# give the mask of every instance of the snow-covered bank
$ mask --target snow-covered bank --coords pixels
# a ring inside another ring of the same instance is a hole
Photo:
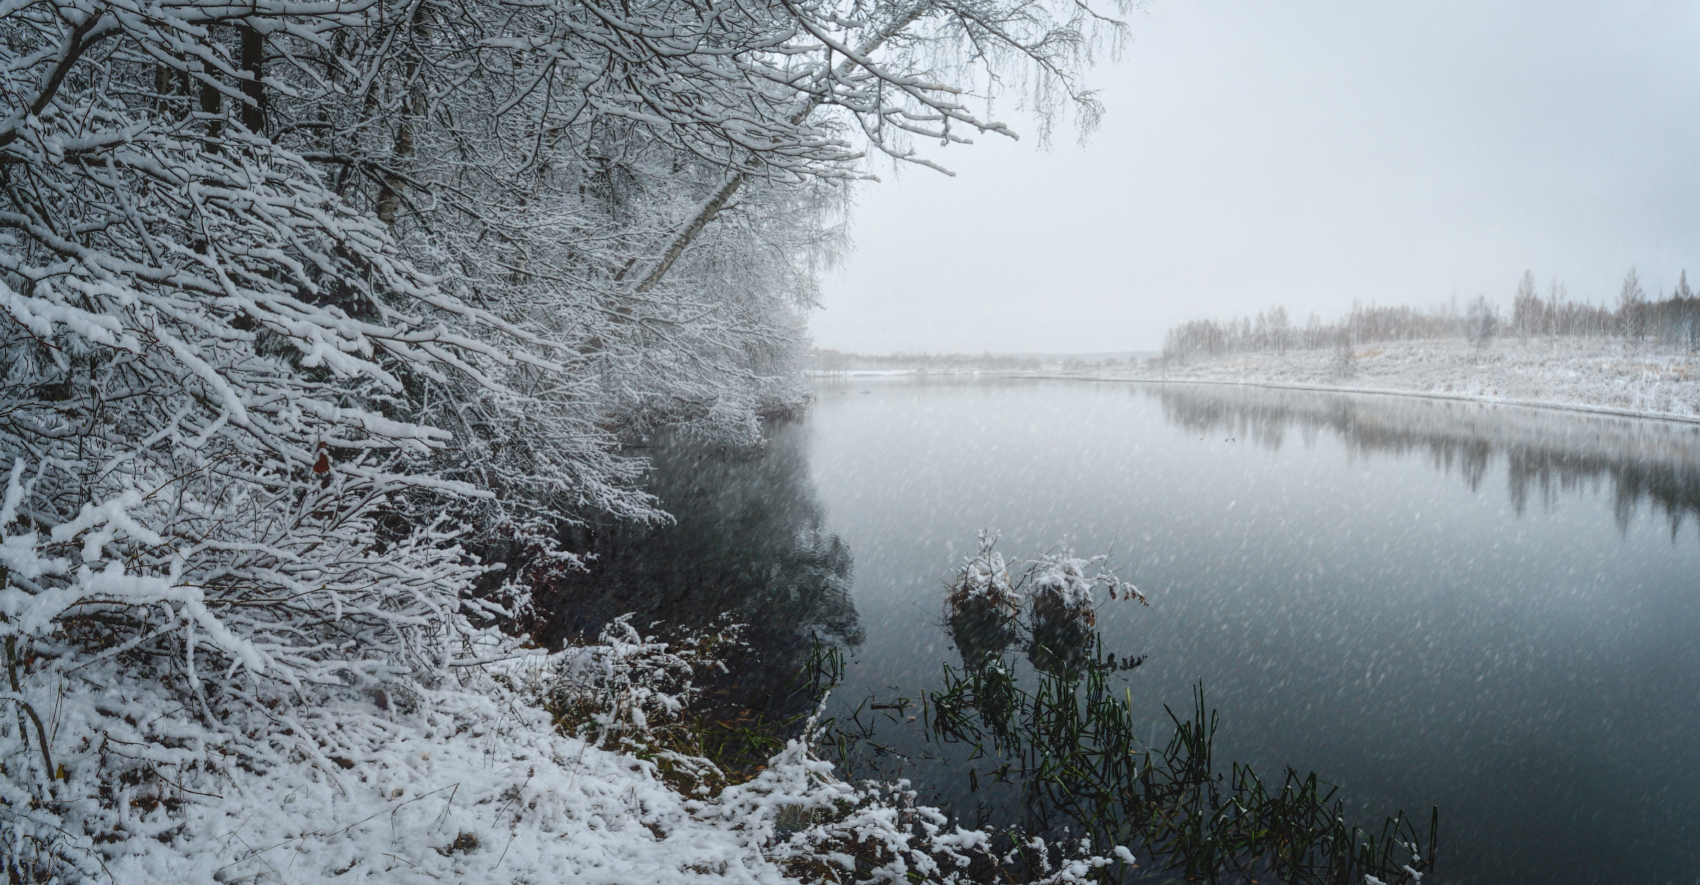
[[[771,856],[775,816],[781,808],[849,789],[831,783],[799,747],[771,778],[692,799],[657,779],[654,765],[561,734],[537,699],[568,653],[466,669],[431,689],[397,692],[360,688],[312,690],[312,704],[273,703],[271,718],[247,716],[213,726],[190,713],[157,674],[100,660],[73,671],[37,674],[22,686],[44,713],[57,777],[50,780],[31,770],[39,748],[5,736],[10,777],[0,782],[8,870],[30,881],[232,882],[767,883],[785,879]]]
[[[64,794],[86,794],[56,816],[65,829],[94,835],[60,840],[57,851],[99,879],[120,882],[605,882],[779,882],[779,870],[761,854],[762,824],[740,831],[665,787],[640,762],[555,734],[539,711],[484,701],[474,694],[451,693],[438,698],[433,711],[380,716],[354,699],[328,707],[323,725],[340,739],[335,746],[302,740],[294,752],[279,753],[269,768],[158,763],[96,796],[73,774]],[[144,684],[97,692],[75,686],[67,704],[73,710],[118,708],[158,716],[159,701]],[[124,733],[106,718],[103,753],[120,753],[161,736]]]
[[[457,882],[646,885],[653,883],[924,882],[961,885],[1010,860],[992,855],[990,834],[956,828],[902,785],[846,784],[800,740],[792,740],[748,781],[732,784],[710,761],[648,746],[653,726],[674,719],[691,696],[691,661],[710,661],[685,649],[641,638],[620,619],[598,644],[546,655],[513,647],[486,647],[499,659],[403,694],[363,687],[311,691],[314,704],[267,703],[274,715],[211,727],[190,714],[154,673],[97,660],[75,671],[38,674],[26,691],[47,712],[55,778],[32,770],[39,749],[7,736],[0,743],[14,776],[0,781],[1,865],[14,881],[236,883]],[[1052,865],[1031,877],[1032,885],[1082,883],[1115,860],[1034,842]],[[562,733],[562,725],[587,713],[586,739]]]
[[[1137,367],[1131,366],[1067,373],[1068,377],[1247,384],[1284,387],[1418,395],[1547,406],[1693,421],[1700,420],[1700,355],[1611,339],[1563,337],[1559,338],[1501,339],[1479,348],[1465,340],[1437,340],[1379,343],[1354,349],[1348,359],[1335,349],[1241,354],[1177,365]]]

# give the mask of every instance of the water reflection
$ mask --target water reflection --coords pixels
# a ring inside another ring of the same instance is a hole
[[[594,636],[612,618],[634,612],[633,624],[661,635],[711,626],[724,614],[743,625],[748,648],[728,659],[734,706],[757,709],[768,718],[792,716],[809,700],[790,683],[818,643],[856,646],[864,638],[851,595],[852,554],[848,546],[828,529],[808,471],[805,428],[795,423],[776,423],[768,428],[769,443],[759,452],[735,452],[689,444],[660,445],[653,452],[648,487],[674,520],[665,524],[603,523],[582,527],[567,537],[567,548],[589,556],[589,571],[565,574],[535,597],[545,623],[538,635],[551,643]]]
[[[1058,677],[1079,671],[1087,663],[1096,635],[1092,628],[1096,623],[1095,612],[1089,607],[1065,604],[1054,596],[1035,596],[1032,617],[1031,637],[1028,647],[1028,660],[1039,672]]]
[[[981,551],[968,559],[947,583],[944,618],[961,657],[961,669],[945,666],[932,690],[871,699],[826,724],[822,749],[843,773],[878,773],[889,779],[910,775],[928,801],[997,834],[994,853],[1012,859],[1015,881],[1038,875],[1041,856],[1012,848],[1078,843],[1101,855],[1114,846],[1133,846],[1140,861],[1099,871],[1094,882],[1229,883],[1280,881],[1296,885],[1369,881],[1415,885],[1433,868],[1438,820],[1432,813],[1427,827],[1400,814],[1387,818],[1379,836],[1348,825],[1346,801],[1317,776],[1286,768],[1281,782],[1270,781],[1238,763],[1221,772],[1213,749],[1220,717],[1207,707],[1202,686],[1195,690],[1192,714],[1169,712],[1175,731],[1166,745],[1154,745],[1144,736],[1146,711],[1120,676],[1144,663],[1144,657],[1118,660],[1096,628],[1101,598],[1144,601],[1143,594],[1106,567],[1107,557],[1079,558],[1063,547],[1032,561],[1005,562],[988,533],[980,534]],[[1021,666],[1015,652],[1025,649],[1031,671]]]
[[[1018,612],[1011,607],[986,598],[970,598],[958,601],[953,599],[948,606],[946,623],[965,669],[977,671],[1002,660],[1002,655],[1020,641],[1016,619]]]
[[[1562,493],[1610,486],[1618,528],[1626,529],[1644,503],[1668,522],[1673,539],[1689,516],[1700,526],[1700,426],[1596,414],[1498,406],[1450,400],[1338,394],[1235,386],[1162,385],[1146,388],[1147,394],[1159,400],[1166,421],[1197,433],[1247,441],[1276,452],[1295,435],[1309,449],[1324,430],[1340,438],[1353,455],[1423,456],[1437,471],[1456,475],[1477,492],[1495,461],[1502,459],[1507,467],[1509,500],[1521,516],[1532,500],[1551,510]]]
[[[1532,881],[1568,885],[1626,882],[1691,882],[1700,864],[1700,654],[1699,545],[1692,527],[1700,429],[1679,424],[1444,401],[1218,387],[1027,380],[862,379],[849,393],[825,391],[812,414],[811,463],[834,528],[857,550],[856,604],[868,634],[835,697],[847,707],[894,689],[941,691],[940,663],[986,661],[1001,640],[978,645],[950,622],[939,578],[961,564],[978,529],[998,529],[1009,551],[1038,551],[1063,539],[1079,550],[1104,551],[1151,596],[1151,607],[1105,607],[1096,617],[1108,651],[1150,656],[1117,687],[1146,716],[1139,737],[1159,747],[1172,727],[1162,708],[1180,708],[1201,679],[1223,718],[1218,754],[1275,773],[1288,764],[1341,785],[1350,819],[1373,820],[1388,809],[1439,806],[1447,822],[1437,880],[1455,885]],[[974,823],[1015,798],[982,777],[979,794],[928,794]],[[927,753],[930,745],[892,731],[891,758]],[[1020,639],[1002,652],[1024,678],[1037,679]],[[902,771],[923,786],[935,783],[926,769]],[[1680,537],[1672,544],[1666,526],[1680,515]],[[961,770],[967,750],[939,767]]]

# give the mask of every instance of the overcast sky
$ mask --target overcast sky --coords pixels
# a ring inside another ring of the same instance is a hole
[[[1543,291],[1555,276],[1577,297],[1613,302],[1625,271],[1634,266],[1650,295],[1674,286],[1679,269],[1700,272],[1700,3],[1548,0],[1383,2],[1352,0],[1154,0],[1130,17],[1134,41],[1123,60],[1092,73],[1109,113],[1083,147],[1063,132],[1048,151],[990,136],[929,154],[958,173],[954,179],[915,168],[861,189],[850,225],[856,249],[825,279],[824,304],[810,323],[818,346],[857,351],[1072,352],[1158,349],[1169,326],[1186,319],[1244,314],[1282,303],[1300,324],[1312,310],[1334,320],[1356,300],[1424,306],[1485,294],[1506,305],[1524,269],[1534,270]]]

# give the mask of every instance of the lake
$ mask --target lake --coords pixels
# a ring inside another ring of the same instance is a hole
[[[1438,882],[1653,883],[1700,881],[1700,426],[1453,401],[1217,386],[1002,379],[902,377],[823,382],[805,419],[771,427],[769,448],[755,457],[676,447],[658,449],[651,487],[679,520],[668,526],[586,531],[579,546],[602,557],[587,582],[543,601],[582,630],[632,609],[643,619],[697,622],[725,610],[752,624],[751,660],[774,688],[807,654],[810,630],[847,648],[848,665],[833,707],[938,685],[941,664],[957,662],[944,617],[945,581],[988,529],[1006,556],[1031,557],[1064,543],[1083,555],[1106,553],[1151,603],[1104,602],[1097,617],[1107,647],[1146,663],[1120,676],[1160,743],[1168,732],[1164,704],[1185,708],[1196,682],[1223,717],[1216,755],[1277,773],[1287,764],[1335,783],[1367,826],[1394,811],[1442,810]],[[967,801],[946,770],[916,768],[922,794],[967,815]]]

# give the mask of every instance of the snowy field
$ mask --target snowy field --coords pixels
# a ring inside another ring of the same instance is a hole
[[[1078,377],[1233,383],[1369,392],[1416,394],[1460,399],[1542,405],[1700,421],[1700,354],[1613,339],[1564,338],[1497,339],[1480,348],[1463,339],[1378,343],[1355,348],[1348,360],[1335,349],[1244,354],[1162,368],[1109,367],[1067,374]]]

